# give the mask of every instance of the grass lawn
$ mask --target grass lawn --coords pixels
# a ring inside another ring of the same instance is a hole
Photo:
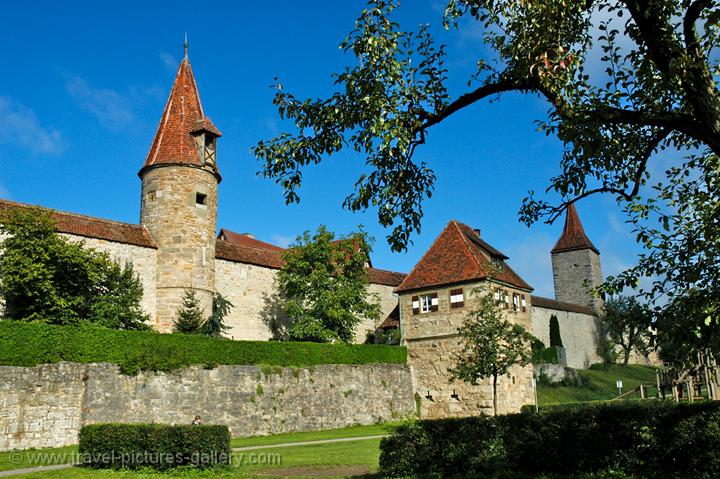
[[[61,448],[41,449],[37,450],[33,449],[29,450],[8,452],[0,452],[0,471],[33,467],[41,465],[47,465],[62,464],[72,460],[74,455],[77,451],[77,446],[70,446]]]
[[[608,400],[617,397],[616,380],[620,378],[623,382],[623,392],[629,391],[641,384],[655,384],[656,380],[655,369],[650,367],[639,365],[618,366],[605,370],[597,365],[588,370],[579,370],[578,372],[583,381],[583,387],[538,385],[538,401],[540,405],[544,405],[602,400]],[[651,396],[657,393],[654,385],[649,392]]]
[[[241,452],[234,454],[234,466],[226,470],[201,471],[189,470],[180,470],[168,473],[92,470],[81,468],[45,472],[19,476],[23,478],[119,478],[206,477],[245,478],[257,477],[261,472],[263,477],[271,477],[272,469],[282,469],[302,467],[309,468],[328,468],[343,467],[363,471],[375,472],[378,468],[379,448],[380,439],[264,449],[256,451]],[[358,426],[330,430],[232,439],[232,447],[264,446],[284,443],[381,435],[387,434],[392,427],[391,423],[378,425]],[[77,452],[76,446],[62,448],[0,453],[0,471],[46,465],[66,463],[73,453]],[[43,461],[37,460],[41,453]]]
[[[270,445],[283,443],[322,440],[328,439],[383,435],[388,434],[394,425],[388,423],[368,426],[353,426],[344,428],[319,431],[292,433],[231,439],[231,447],[244,447]]]
[[[118,479],[126,478],[139,479],[154,479],[184,477],[200,478],[213,477],[242,479],[259,477],[268,478],[284,476],[289,473],[300,472],[297,468],[301,468],[309,474],[301,477],[312,477],[312,470],[317,468],[336,470],[342,473],[322,477],[345,477],[349,474],[372,474],[378,470],[379,447],[380,439],[370,439],[338,443],[266,449],[255,452],[238,453],[234,455],[235,465],[226,469],[216,469],[208,471],[186,470],[178,470],[166,473],[97,470],[79,468],[30,474],[17,477],[21,479],[41,478]],[[273,476],[273,470],[281,471],[279,476]]]

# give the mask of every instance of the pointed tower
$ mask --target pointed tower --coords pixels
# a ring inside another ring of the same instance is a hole
[[[192,69],[188,59],[186,42],[184,57],[180,65],[159,125],[143,167],[139,172],[142,183],[141,223],[151,234],[158,245],[156,290],[157,304],[156,329],[164,333],[171,330],[185,290],[191,288],[195,290],[205,310],[209,315],[215,288],[215,239],[217,216],[217,197],[218,185],[221,180],[216,161],[216,140],[222,134],[204,114]]]
[[[562,234],[551,252],[556,300],[591,307],[598,315],[601,311],[603,306],[602,300],[592,295],[589,289],[599,286],[602,282],[602,277],[599,251],[588,238],[585,233],[574,204],[570,204],[567,209],[565,224]]]

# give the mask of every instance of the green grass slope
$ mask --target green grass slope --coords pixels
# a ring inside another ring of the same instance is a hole
[[[608,400],[617,396],[616,379],[623,380],[623,394],[637,387],[641,384],[648,385],[656,383],[655,368],[640,365],[614,366],[606,370],[601,366],[595,364],[590,370],[578,370],[582,383],[581,387],[556,385],[551,386],[538,384],[538,401],[540,406],[552,404],[557,404],[603,400]],[[656,389],[653,385],[649,392],[651,396],[656,395]]]

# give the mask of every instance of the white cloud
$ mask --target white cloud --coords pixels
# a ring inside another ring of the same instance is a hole
[[[169,71],[175,71],[178,67],[179,62],[176,57],[166,52],[160,52],[159,56],[162,62]]]
[[[63,152],[65,148],[65,142],[60,132],[52,127],[47,127],[42,125],[33,110],[6,97],[0,97],[0,144],[8,144],[26,149],[35,154],[57,155]]]
[[[533,294],[550,298],[554,298],[554,289],[552,277],[552,268],[550,252],[555,242],[551,237],[530,231],[521,241],[509,245],[504,252],[510,257],[509,264],[519,275],[535,289]]]
[[[133,111],[126,95],[122,95],[112,89],[91,87],[83,78],[75,76],[66,83],[66,88],[68,92],[79,104],[84,109],[92,114],[105,126],[111,129],[121,129],[130,125],[135,121],[136,117]]]
[[[294,240],[294,238],[293,238],[279,234],[274,234],[271,238],[272,243],[280,247],[285,248],[289,247],[289,246]]]

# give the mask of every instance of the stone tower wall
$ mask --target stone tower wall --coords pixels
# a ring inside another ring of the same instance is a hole
[[[597,287],[602,283],[602,277],[600,261],[600,255],[589,249],[565,251],[552,254],[552,262],[555,296],[556,300],[589,307],[598,314],[602,312],[603,303],[601,299],[592,295],[590,289]]]
[[[215,289],[215,236],[217,220],[218,184],[216,177],[208,170],[186,166],[166,166],[146,170],[142,177],[141,224],[147,228],[158,246],[156,280],[156,309],[155,328],[162,332],[169,332],[181,304],[184,291],[189,288],[195,289],[205,311],[209,314]],[[204,195],[204,204],[197,203],[198,195]]]
[[[421,418],[442,418],[483,414],[492,415],[492,379],[487,379],[474,386],[459,380],[451,383],[448,368],[455,366],[455,355],[461,348],[461,340],[456,331],[471,311],[478,307],[479,298],[472,290],[484,283],[473,283],[459,286],[442,287],[400,294],[400,303],[402,338],[408,350],[408,364],[412,367],[415,392],[418,399]],[[532,384],[533,366],[520,367],[515,365],[508,375],[498,378],[498,414],[517,413],[523,405],[535,403]],[[508,319],[525,327],[528,331],[532,331],[530,293],[503,286],[503,290],[508,292],[512,306],[512,294],[525,295],[526,303],[525,311],[514,312],[511,308],[507,313]],[[439,303],[437,312],[412,314],[412,297],[437,292]],[[450,308],[450,290],[463,288],[464,306],[460,308]],[[453,391],[458,397],[452,397]]]

